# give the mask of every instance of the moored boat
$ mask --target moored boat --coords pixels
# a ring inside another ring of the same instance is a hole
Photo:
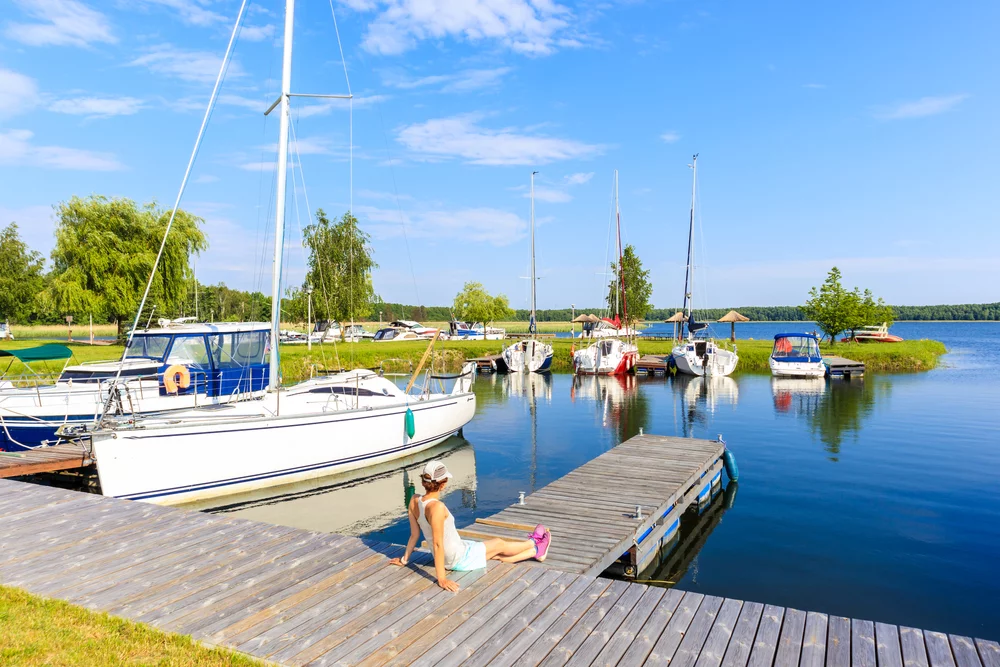
[[[872,342],[889,343],[902,342],[904,339],[888,332],[888,323],[884,321],[881,325],[865,326],[855,332],[853,336],[854,341],[862,343]],[[843,338],[841,342],[849,342],[852,338]]]
[[[769,360],[769,365],[772,375],[776,377],[796,377],[800,378],[823,377],[826,373],[826,368],[820,351],[818,337],[812,334],[804,333],[779,333],[774,336],[774,343]]]

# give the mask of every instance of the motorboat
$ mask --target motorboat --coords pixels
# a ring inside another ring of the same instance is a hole
[[[683,307],[686,318],[684,325],[687,331],[687,340],[680,343],[673,348],[671,356],[678,372],[696,376],[727,376],[734,372],[739,359],[736,346],[731,350],[719,345],[708,336],[708,324],[704,322],[697,322],[693,313],[694,269],[694,233],[697,162],[698,155],[695,154],[691,166],[693,175],[692,188]]]
[[[414,341],[424,341],[429,340],[427,336],[421,335],[411,330],[388,327],[379,330],[372,336],[372,341],[376,343],[389,342]]]
[[[505,329],[488,326],[481,322],[472,323],[453,320],[449,323],[449,333],[441,337],[450,340],[504,340],[506,333]]]
[[[107,409],[120,416],[126,412],[139,416],[164,415],[193,408],[218,406],[241,399],[260,397],[268,386],[269,323],[231,323],[203,324],[163,320],[164,326],[134,331],[121,359],[65,366],[53,383],[36,374],[7,379],[0,391],[0,449],[14,451],[34,448],[56,439],[56,432],[61,426],[90,424]],[[69,359],[73,353],[67,346],[49,344],[34,348],[0,351],[0,355],[15,358],[25,362]]]
[[[888,330],[888,323],[884,321],[881,325],[871,326],[865,326],[858,330],[854,333],[853,340],[860,343],[874,342],[885,343],[891,343],[902,342],[904,339],[896,335],[890,334]],[[843,338],[841,342],[849,342],[851,338]]]
[[[574,373],[585,375],[617,375],[633,371],[639,359],[638,347],[635,341],[635,329],[627,325],[627,302],[624,277],[620,268],[618,282],[620,287],[614,290],[614,318],[606,317],[595,323],[589,334],[597,340],[581,350],[573,352]],[[618,266],[622,267],[623,250],[621,240],[620,212],[618,198],[618,173],[616,169],[614,176],[614,197]]]
[[[818,338],[815,334],[801,333],[779,333],[774,336],[774,343],[769,362],[771,372],[774,377],[788,377],[809,378],[825,376],[827,370],[820,351]]]
[[[374,340],[375,333],[366,330],[362,324],[358,323],[347,323],[343,325],[343,340],[346,342],[360,342],[366,340]]]
[[[430,338],[440,331],[439,329],[423,325],[416,321],[402,320],[395,320],[388,324],[389,327],[411,331],[426,338]]]
[[[536,289],[535,241],[534,190],[534,177],[537,172],[532,172],[530,190],[530,261],[531,277],[529,328],[530,338],[516,342],[503,349],[501,353],[502,363],[495,364],[498,370],[506,366],[506,372],[517,372],[521,371],[543,373],[549,372],[552,363],[553,349],[551,345],[536,339],[537,334]]]
[[[275,205],[274,258],[272,263],[270,336],[257,341],[266,368],[262,395],[247,395],[223,404],[202,405],[161,416],[131,412],[122,392],[112,396],[106,405],[122,405],[121,412],[105,409],[92,426],[60,428],[61,438],[89,441],[103,495],[163,504],[177,504],[319,478],[403,458],[433,447],[460,431],[475,415],[476,398],[471,389],[476,364],[466,362],[459,373],[445,378],[428,374],[423,386],[410,391],[422,368],[420,364],[405,391],[389,379],[366,369],[318,376],[290,386],[282,384],[279,337],[286,202],[290,140],[292,49],[294,1],[286,0],[281,95],[272,107],[279,115]],[[207,358],[208,368],[215,372],[215,339],[207,331],[184,342],[191,357],[175,365],[186,369],[199,359]],[[234,339],[220,360],[232,360],[236,386],[243,386],[245,369],[240,362],[239,340]],[[216,100],[232,51],[227,49],[205,117]],[[174,210],[179,206],[190,169],[183,179]],[[190,159],[197,155],[203,135],[200,131]],[[234,41],[243,17],[242,10],[231,35]],[[136,312],[143,312],[145,296]],[[300,159],[292,167],[303,168]]]

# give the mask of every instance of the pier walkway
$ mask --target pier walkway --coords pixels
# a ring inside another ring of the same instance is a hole
[[[726,445],[720,441],[652,435],[638,435],[615,447],[491,517],[480,519],[458,532],[470,539],[506,538],[522,540],[541,522],[553,531],[553,543],[544,565],[561,571],[598,576],[614,563],[623,558],[626,573],[634,576],[657,551],[661,543],[676,532],[681,514],[692,503],[708,497],[712,487],[721,483],[722,455]]]
[[[40,447],[27,451],[5,452],[0,451],[0,478],[7,478],[47,472],[55,472],[67,470],[74,470],[88,466],[93,463],[93,459],[88,448],[84,445],[73,443],[65,443],[47,447]]]
[[[394,568],[385,562],[402,548],[382,543],[86,494],[0,479],[0,583],[138,621],[285,665],[669,665],[682,667],[1000,667],[1000,646],[995,642],[613,580],[536,567],[491,563],[489,569],[455,575],[462,588],[456,595],[435,586],[428,554],[416,554],[413,568]]]

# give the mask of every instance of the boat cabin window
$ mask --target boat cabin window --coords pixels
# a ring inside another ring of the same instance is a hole
[[[125,358],[147,358],[162,361],[163,358],[172,337],[165,335],[140,335],[134,336],[128,346]]]
[[[194,335],[192,336],[177,336],[166,361],[167,365],[179,364],[190,367],[208,367],[210,362],[204,335]]]
[[[772,356],[776,357],[795,358],[817,358],[821,356],[818,344],[816,340],[809,336],[784,336],[775,340]]]
[[[253,331],[222,334],[210,336],[210,344],[214,363],[217,368],[241,368],[249,365],[267,363],[269,359],[268,339],[270,335],[265,331]]]
[[[382,329],[377,332],[374,337],[374,340],[379,341],[386,341],[391,340],[396,337],[397,330],[393,329]]]
[[[707,342],[695,342],[695,352],[698,357],[704,356],[707,352]]]

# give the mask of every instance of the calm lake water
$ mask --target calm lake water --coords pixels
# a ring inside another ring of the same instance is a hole
[[[945,342],[950,350],[939,369],[921,374],[870,375],[860,382],[776,380],[761,374],[713,380],[678,378],[575,378],[571,376],[485,376],[475,382],[479,410],[460,438],[417,459],[381,469],[373,477],[321,480],[284,497],[261,499],[223,510],[258,520],[361,535],[401,543],[407,539],[406,488],[415,478],[413,471],[431,455],[444,458],[457,477],[447,501],[459,525],[490,515],[516,500],[518,492],[539,488],[639,432],[714,438],[721,432],[739,461],[741,480],[702,512],[685,515],[680,542],[641,578],[673,582],[681,589],[990,638],[1000,638],[1000,576],[1000,351],[1000,323],[899,323],[891,330],[905,338],[933,338]],[[778,331],[802,329],[802,325],[751,323],[737,326],[740,337],[768,338]]]

